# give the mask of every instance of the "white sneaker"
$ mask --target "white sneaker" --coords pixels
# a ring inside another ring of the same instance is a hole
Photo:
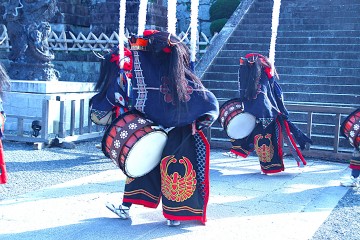
[[[169,220],[168,218],[167,223],[167,225],[170,226],[179,226],[180,225],[180,221],[174,220]]]
[[[121,205],[117,208],[112,204],[111,203],[107,203],[106,206],[108,209],[118,215],[120,218],[126,220],[124,219],[128,219],[130,218],[129,211],[129,207],[128,207]]]
[[[225,157],[226,156],[237,159],[239,156],[235,154],[234,153],[229,151],[230,152],[226,152],[222,153]]]
[[[341,182],[340,185],[346,187],[359,187],[360,183],[359,185],[359,178],[354,178],[352,175],[350,178],[346,180]]]

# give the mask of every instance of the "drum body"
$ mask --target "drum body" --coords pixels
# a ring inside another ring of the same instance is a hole
[[[243,106],[242,102],[238,99],[231,99],[223,104],[220,108],[220,112],[219,119],[221,125],[224,129],[229,137],[233,139],[241,139],[247,137],[254,130],[256,123],[256,117],[249,113],[243,112]]]
[[[127,176],[133,178],[144,176],[156,167],[160,162],[163,150],[167,141],[167,135],[165,131],[156,126],[150,121],[144,118],[141,113],[131,111],[123,114],[116,118],[107,129],[102,140],[102,150],[104,154],[115,162],[124,173]]]
[[[349,115],[344,121],[341,126],[341,131],[344,136],[348,139],[351,145],[355,148],[360,151],[360,108],[359,108]]]

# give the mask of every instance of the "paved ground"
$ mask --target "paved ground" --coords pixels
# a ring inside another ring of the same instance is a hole
[[[97,141],[78,143],[75,149],[49,148],[41,150],[33,150],[32,145],[5,142],[4,146],[9,176],[9,184],[0,186],[0,239],[12,240],[25,239],[90,239],[267,239],[358,239],[360,229],[359,221],[360,205],[358,190],[339,187],[339,180],[350,173],[347,164],[336,163],[307,158],[308,166],[297,168],[295,160],[289,157],[285,159],[286,172],[272,175],[264,175],[260,174],[257,156],[246,159],[234,159],[223,156],[221,150],[212,149],[210,171],[211,189],[207,215],[208,220],[205,226],[197,222],[184,222],[178,227],[167,227],[160,207],[154,210],[136,206],[131,209],[131,220],[123,221],[104,207],[106,202],[120,203],[125,179],[124,174],[94,146]]]

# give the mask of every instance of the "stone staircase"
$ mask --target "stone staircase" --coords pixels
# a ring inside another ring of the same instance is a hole
[[[337,107],[345,107],[353,109],[360,107],[360,2],[356,0],[304,0],[300,1],[292,0],[281,0],[281,6],[278,33],[276,44],[275,65],[280,77],[279,81],[284,93],[285,104],[294,104]],[[202,81],[219,99],[220,105],[227,100],[238,96],[237,85],[237,73],[239,65],[239,58],[249,52],[258,52],[268,56],[271,36],[272,0],[243,0],[237,11],[244,13],[241,18],[237,16],[238,21],[226,37],[222,39],[223,45],[201,76]],[[334,144],[334,128],[335,114],[320,113],[313,116],[312,138],[314,142],[313,149],[325,149]],[[211,130],[211,143],[220,143],[229,141],[218,123],[215,123]],[[306,133],[306,113],[290,112],[290,119]],[[351,151],[350,145],[347,140],[341,138],[339,146],[345,151]],[[347,116],[341,116],[343,120]]]

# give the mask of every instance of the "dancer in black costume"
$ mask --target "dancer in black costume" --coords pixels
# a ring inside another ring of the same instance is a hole
[[[300,150],[305,148],[306,143],[312,143],[312,141],[297,128],[289,119],[289,115],[284,104],[282,91],[276,80],[278,78],[275,70],[275,77],[271,73],[271,65],[266,57],[258,53],[250,53],[240,59],[239,78],[239,102],[242,102],[244,112],[249,113],[256,117],[256,124],[254,129],[249,136],[239,139],[232,139],[232,150],[227,154],[233,157],[240,156],[245,158],[254,150],[259,158],[262,173],[275,173],[284,171],[283,154],[284,140],[298,163],[299,164],[307,164]],[[297,143],[301,147],[298,149]]]
[[[147,118],[168,131],[168,141],[162,153],[160,164],[150,172],[144,176],[136,178],[127,178],[122,205],[118,207],[110,203],[106,206],[124,220],[129,218],[129,209],[132,204],[138,204],[155,209],[162,201],[163,213],[170,226],[178,225],[182,220],[198,220],[202,223],[206,223],[206,210],[209,194],[209,143],[201,130],[210,126],[218,116],[218,102],[214,95],[203,86],[200,80],[193,72],[190,67],[189,48],[175,36],[165,32],[152,31],[146,30],[143,36],[131,36],[130,41],[131,51],[125,50],[125,54],[131,66],[131,70],[124,71],[118,67],[119,57],[116,50],[104,58],[99,81],[97,85],[100,92],[114,91],[114,88],[105,87],[115,83],[117,91],[114,98],[112,94],[105,93],[108,100],[112,101],[111,105],[117,106],[121,109],[120,113],[135,110],[141,112]],[[120,81],[115,81],[120,74]]]

